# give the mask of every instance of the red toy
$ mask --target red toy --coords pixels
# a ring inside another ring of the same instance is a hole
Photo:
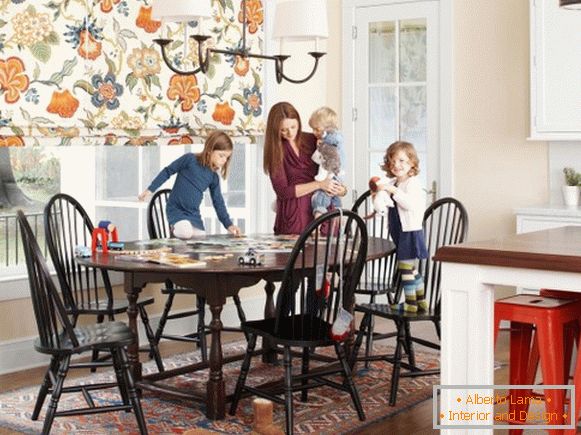
[[[118,233],[116,227],[109,221],[100,221],[97,228],[94,228],[92,235],[92,247],[91,249],[93,253],[96,252],[98,244],[100,243],[102,249],[102,253],[107,254],[108,252],[108,243],[109,233],[111,236],[111,241],[115,242],[119,241],[118,237]]]

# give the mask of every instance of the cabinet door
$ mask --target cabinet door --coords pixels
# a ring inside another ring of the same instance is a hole
[[[530,0],[531,20],[531,139],[544,140],[572,140],[581,139],[581,53],[581,14],[576,11],[559,8],[559,1]]]

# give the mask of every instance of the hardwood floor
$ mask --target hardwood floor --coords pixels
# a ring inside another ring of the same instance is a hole
[[[432,400],[427,400],[387,420],[378,423],[359,432],[366,434],[384,434],[421,435],[439,432],[432,429]],[[20,388],[32,385],[39,385],[46,369],[43,367],[0,376],[0,386],[3,391]],[[507,333],[500,333],[496,360],[502,363],[502,368],[495,373],[496,383],[506,383],[508,370],[506,364],[508,354]],[[186,351],[191,348],[191,344],[185,343],[163,342],[161,346],[162,356],[168,356],[172,354]],[[422,337],[433,338],[435,334],[431,325],[427,325],[427,329],[417,328]],[[223,338],[223,343],[240,339],[241,335],[234,333],[226,333]],[[377,324],[381,330],[389,330],[391,326],[389,322],[379,320]],[[5,435],[20,434],[20,432],[13,431],[0,428],[0,434]],[[83,376],[87,374],[83,371],[77,371],[77,376]],[[509,431],[494,431],[501,434]],[[71,376],[75,375],[73,370]]]

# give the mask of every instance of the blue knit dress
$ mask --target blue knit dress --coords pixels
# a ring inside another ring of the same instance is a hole
[[[399,260],[404,260],[423,259],[429,257],[425,243],[425,238],[423,229],[415,231],[403,232],[401,222],[398,211],[397,206],[391,208],[389,208],[388,215],[389,231],[392,239],[396,245],[396,252]]]

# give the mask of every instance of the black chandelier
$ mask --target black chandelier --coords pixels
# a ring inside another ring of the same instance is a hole
[[[189,36],[192,40],[196,41],[199,65],[193,69],[187,71],[177,68],[169,58],[167,52],[167,48],[174,40],[161,38],[152,40],[160,46],[163,60],[169,69],[178,75],[194,75],[200,72],[206,74],[209,68],[212,54],[216,53],[225,55],[238,56],[242,58],[252,58],[275,61],[276,82],[280,84],[283,80],[297,84],[304,83],[313,77],[319,65],[319,60],[327,53],[318,51],[313,51],[308,53],[314,60],[314,65],[311,72],[304,79],[293,79],[284,74],[284,62],[291,56],[282,54],[276,55],[270,55],[251,53],[247,45],[247,25],[248,27],[246,0],[241,0],[242,18],[242,37],[237,49],[204,48],[204,44],[212,36],[199,34]],[[327,38],[326,0],[290,0],[286,2],[277,4],[275,23],[273,27],[277,38],[303,39]],[[159,0],[153,3],[153,18],[168,21],[190,21],[204,17],[211,16],[211,0]],[[313,31],[312,21],[317,17],[324,21],[320,28]]]
[[[581,9],[581,0],[559,0],[559,6],[568,9]]]

